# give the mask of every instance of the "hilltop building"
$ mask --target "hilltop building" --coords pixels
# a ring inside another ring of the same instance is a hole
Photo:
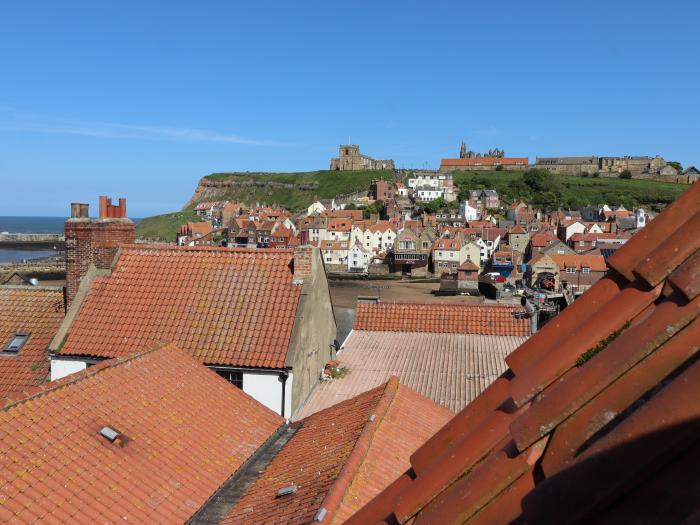
[[[511,170],[522,169],[527,169],[528,165],[528,158],[511,158],[505,157],[505,153],[503,149],[494,148],[483,154],[468,150],[466,145],[463,141],[461,144],[459,158],[447,158],[441,160],[439,171],[446,172],[462,170],[479,171],[483,170],[486,171],[497,169]]]
[[[658,155],[654,157],[646,156],[600,157],[596,156],[576,157],[536,157],[535,168],[545,168],[556,174],[575,175],[598,173],[602,176],[616,176],[626,170],[630,171],[633,176],[645,178],[658,177],[666,177],[676,179],[677,171]]]
[[[394,170],[394,160],[377,160],[365,155],[361,155],[359,145],[351,144],[339,145],[339,157],[331,159],[330,171],[349,171],[372,170]]]

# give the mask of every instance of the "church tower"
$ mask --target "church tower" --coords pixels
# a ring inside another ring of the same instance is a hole
[[[462,159],[467,158],[467,152],[466,145],[463,140],[461,143],[459,159],[460,158]]]

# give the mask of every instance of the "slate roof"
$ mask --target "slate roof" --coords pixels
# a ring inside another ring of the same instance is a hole
[[[265,468],[254,483],[228,512],[222,524],[292,524],[311,523],[320,508],[326,509],[324,524],[341,523],[388,485],[409,466],[409,458],[422,442],[451,418],[452,413],[400,384],[396,378],[391,378],[387,383],[291,425],[296,432]],[[297,486],[296,492],[290,495],[277,497],[277,490],[292,484]]]
[[[173,247],[132,245],[124,247],[111,275],[95,277],[59,352],[65,355],[96,356],[106,358],[124,356],[149,346],[164,342],[174,343],[203,363],[234,366],[283,368],[289,346],[300,294],[300,286],[292,283],[292,250],[239,249],[211,247]]]
[[[0,398],[10,393],[41,384],[47,380],[49,373],[48,345],[64,318],[64,299],[62,289],[58,288],[18,286],[1,286],[0,291]],[[26,333],[30,336],[17,354],[4,354],[4,350],[17,333]]]
[[[411,469],[351,518],[348,524],[373,523],[382,520],[393,523],[530,523],[691,523],[700,514],[698,464],[700,457],[700,362],[697,358],[700,347],[700,185],[693,186],[607,260],[611,272],[505,359],[510,369],[411,456]]]
[[[526,336],[504,336],[450,333],[412,332],[398,332],[367,330],[352,330],[337,356],[340,365],[349,368],[350,373],[343,377],[317,385],[300,411],[298,417],[305,417],[384,383],[395,374],[403,384],[446,408],[455,411],[461,410],[504,372],[507,367],[504,361],[507,355],[526,340]]]
[[[24,397],[7,401],[0,413],[0,522],[43,523],[183,523],[284,423],[280,417],[172,345],[127,357],[103,362],[78,373],[29,390]],[[127,437],[122,441],[111,442],[99,433],[107,425]]]
[[[512,305],[435,304],[379,302],[381,303],[357,303],[354,330],[364,330],[408,332],[463,333],[493,335],[530,336],[530,322],[525,319],[515,319],[512,313],[523,311],[521,307]]]

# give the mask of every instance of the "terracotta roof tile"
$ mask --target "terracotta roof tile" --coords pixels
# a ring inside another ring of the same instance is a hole
[[[341,523],[385,488],[408,467],[410,454],[432,433],[451,417],[452,413],[399,384],[396,378],[392,378],[389,382],[295,423],[296,432],[264,470],[253,484],[229,511],[223,523],[279,524],[310,523],[321,507],[328,511],[323,523]],[[292,484],[297,486],[296,493],[277,498],[278,489]]]
[[[453,411],[461,410],[501,375],[506,368],[504,357],[526,339],[522,336],[505,336],[476,334],[353,330],[347,338],[337,356],[338,361],[351,371],[347,376],[318,384],[299,413],[299,417],[305,417],[386,382],[391,375],[396,375],[402,383],[420,394]]]
[[[693,461],[700,457],[700,399],[696,385],[700,379],[700,298],[697,293],[698,258],[697,221],[700,216],[700,187],[697,183],[611,257],[611,272],[506,359],[511,368],[413,454],[407,476],[389,495],[381,494],[347,523],[360,524],[362,516],[381,516],[386,522],[439,523],[630,523],[634,522],[675,523],[699,515]],[[644,497],[659,497],[665,512],[639,513]]]
[[[587,266],[592,271],[606,272],[607,268],[604,257],[601,255],[575,254],[562,255],[550,253],[549,256],[554,262],[558,264],[561,270],[568,268],[575,268],[578,270]]]
[[[107,361],[39,388],[36,393],[6,404],[0,412],[0,442],[3,452],[0,456],[0,520],[8,523],[11,515],[19,522],[40,522],[105,523],[109,522],[164,523],[184,522],[214,493],[283,422],[281,418],[174,346],[170,345],[130,357]],[[126,436],[124,441],[109,442],[99,431],[107,425]]]
[[[528,158],[517,158],[495,157],[479,157],[477,158],[465,158],[441,159],[441,166],[461,166],[466,167],[480,165],[488,166],[503,165],[528,165]]]
[[[283,368],[300,295],[300,286],[292,283],[292,251],[283,249],[269,250],[196,247],[163,247],[134,245],[124,247],[111,275],[96,277],[70,329],[60,354],[95,356],[108,358],[127,355],[143,347],[164,342],[173,342],[203,363],[239,366]]]
[[[30,287],[25,286],[1,286],[0,291],[0,396],[41,384],[47,380],[49,373],[48,345],[64,318],[64,299],[62,290],[58,288]],[[30,335],[17,354],[6,354],[2,352],[18,332]]]
[[[530,324],[528,320],[513,318],[513,312],[523,311],[520,306],[504,305],[476,305],[401,303],[361,303],[357,305],[354,329],[363,330],[451,333],[464,333],[494,335],[530,336]]]

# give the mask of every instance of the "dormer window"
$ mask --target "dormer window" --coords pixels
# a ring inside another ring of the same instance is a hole
[[[18,354],[20,350],[24,345],[29,337],[30,334],[26,333],[22,333],[18,332],[12,338],[6,347],[4,348],[3,353],[8,354]]]

